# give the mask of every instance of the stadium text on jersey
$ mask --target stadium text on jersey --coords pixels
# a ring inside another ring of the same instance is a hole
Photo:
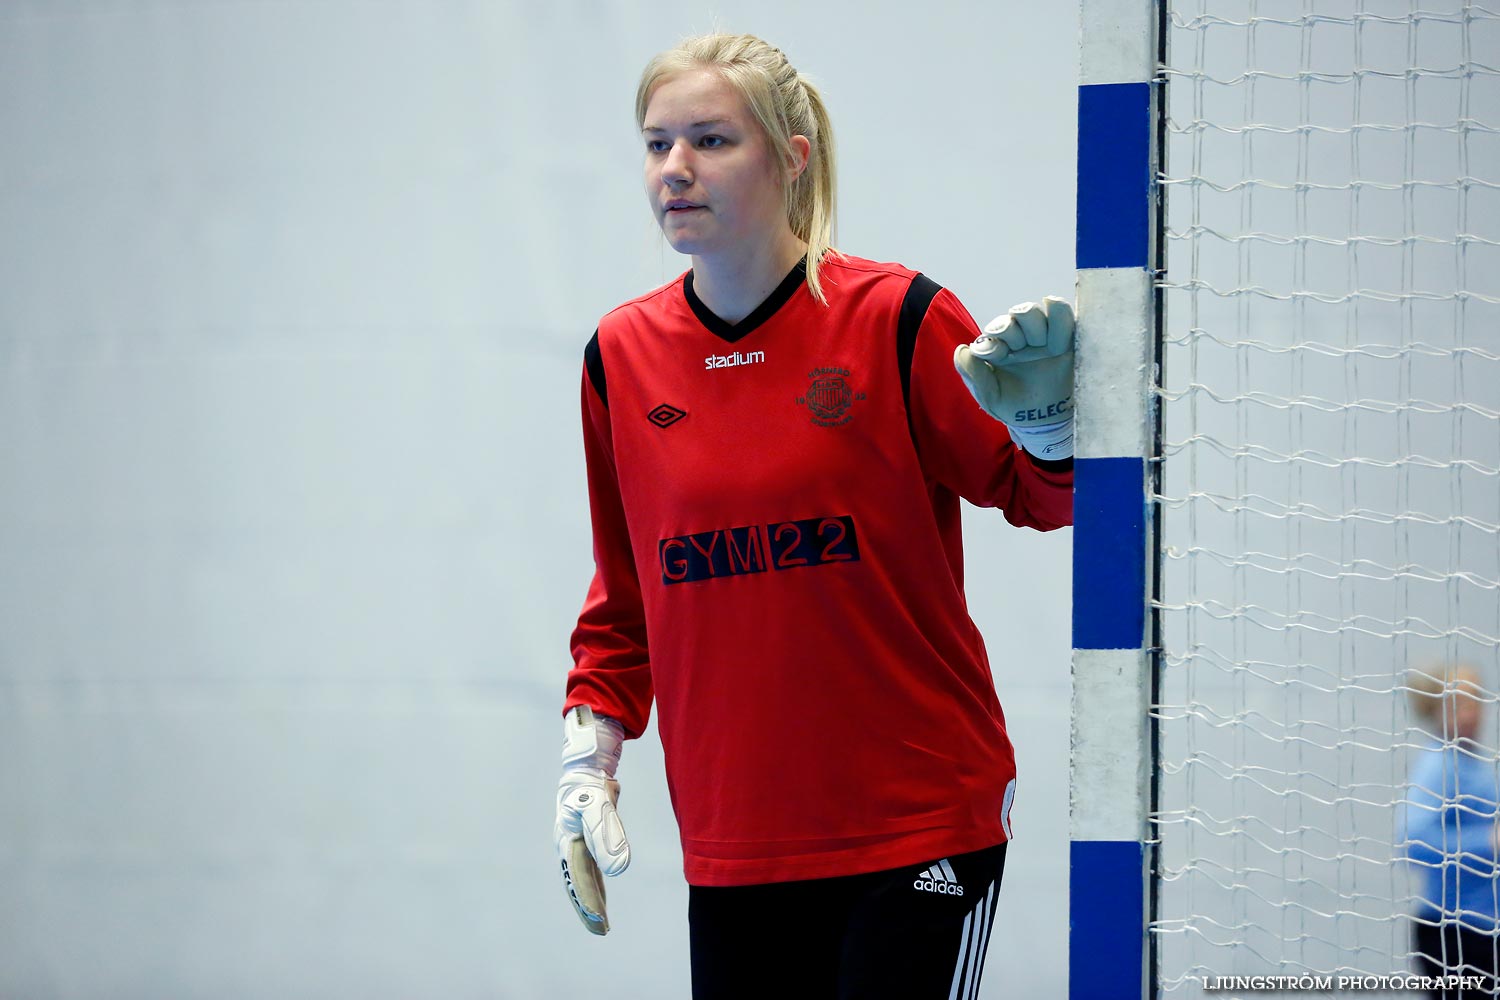
[[[764,351],[755,351],[745,354],[737,351],[729,355],[710,355],[705,358],[705,370],[711,370],[717,368],[734,367],[763,362],[767,359]]]

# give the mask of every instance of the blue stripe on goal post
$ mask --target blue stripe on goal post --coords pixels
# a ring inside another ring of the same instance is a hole
[[[1112,267],[1144,268],[1148,266],[1150,210],[1150,147],[1152,136],[1148,82],[1080,86],[1079,98],[1076,265],[1080,269]]]
[[[1154,286],[1160,222],[1155,181],[1160,100],[1155,80],[1164,9],[1154,0],[1080,0],[1080,83],[1078,103],[1076,422],[1073,591],[1073,646],[1070,780],[1069,997],[1075,1000],[1137,1000],[1152,995],[1150,813],[1153,795],[1152,650],[1154,624],[1150,610],[1155,557],[1151,505],[1153,460],[1159,450],[1154,401],[1157,313]]]
[[[1129,998],[1135,1000],[1141,996],[1142,971],[1139,924],[1122,926],[1122,915],[1144,913],[1146,876],[1144,847],[1140,842],[1074,841],[1070,847],[1070,943],[1069,964],[1070,998]]]
[[[1142,598],[1145,575],[1146,512],[1144,460],[1138,456],[1075,459],[1074,547],[1072,628],[1074,649],[1133,649],[1141,647],[1145,622],[1145,605]]]

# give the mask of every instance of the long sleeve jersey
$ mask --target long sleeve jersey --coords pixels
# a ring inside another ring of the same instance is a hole
[[[1466,740],[1447,742],[1431,739],[1413,766],[1406,800],[1402,805],[1402,829],[1398,838],[1415,870],[1416,915],[1429,920],[1454,919],[1481,931],[1493,931],[1497,925],[1497,899],[1500,895],[1500,873],[1497,869],[1496,832],[1500,817],[1500,785],[1494,753]]]
[[[575,629],[564,711],[581,704],[620,720],[629,739],[644,732],[653,698],[689,884],[719,886],[828,877],[880,870],[1007,841],[1016,767],[983,641],[965,605],[959,498],[1000,509],[1012,524],[1048,530],[1072,523],[1072,462],[1042,463],[1013,445],[1004,426],[981,411],[954,368],[953,350],[980,333],[954,294],[907,267],[829,253],[820,265],[827,306],[810,295],[803,261],[753,313],[733,326],[718,318],[694,295],[691,272],[606,314],[584,353],[582,416],[596,570]]]

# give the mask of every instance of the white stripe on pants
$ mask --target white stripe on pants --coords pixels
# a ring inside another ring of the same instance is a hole
[[[990,931],[989,915],[992,909],[996,884],[992,881],[983,897],[966,917],[961,934],[962,939],[949,994],[949,1000],[960,1000],[960,984],[965,985],[961,1000],[977,1000],[979,973],[982,969]]]

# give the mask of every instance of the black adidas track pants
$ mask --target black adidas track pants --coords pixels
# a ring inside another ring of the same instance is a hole
[[[689,886],[689,920],[693,1000],[976,1000],[1004,864],[1006,843],[978,851],[877,872],[832,878],[730,887]]]

